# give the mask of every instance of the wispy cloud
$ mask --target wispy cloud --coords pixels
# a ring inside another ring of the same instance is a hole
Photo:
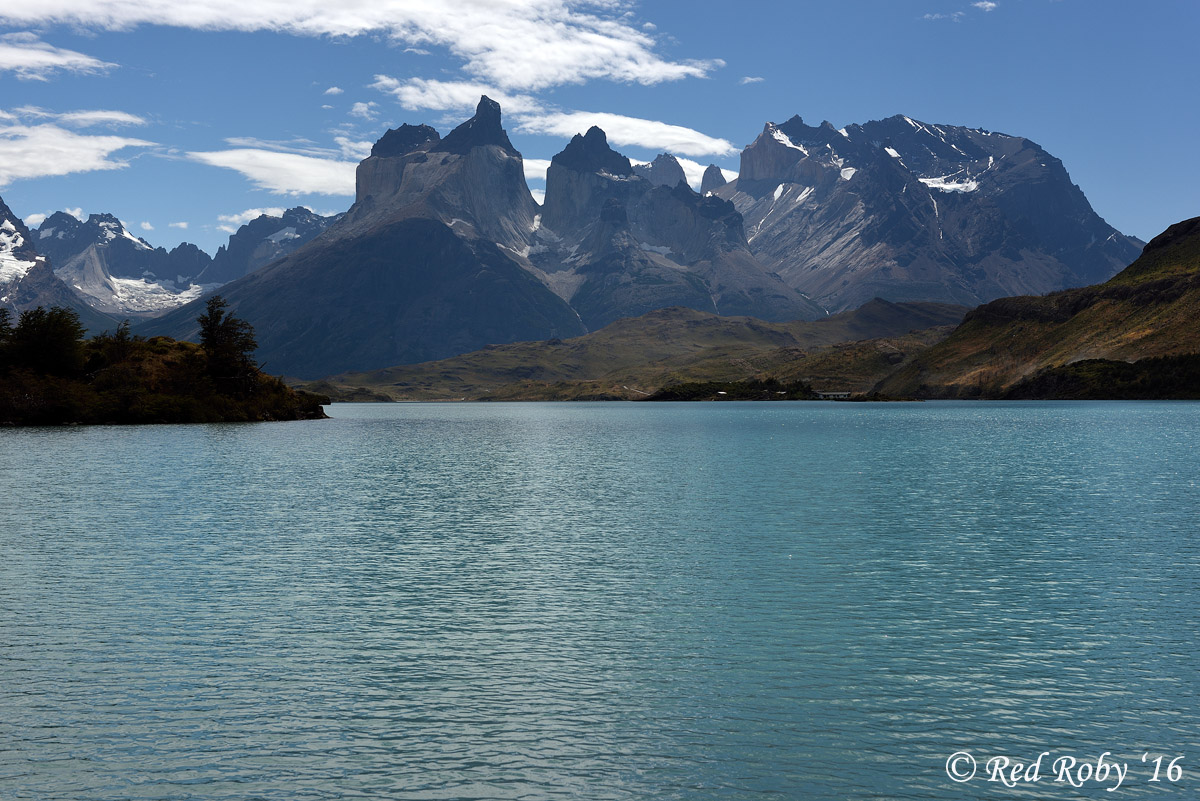
[[[185,221],[169,222],[167,227],[185,230],[189,228],[189,223]]]
[[[709,136],[689,128],[657,121],[606,113],[575,111],[526,116],[518,120],[517,127],[524,132],[557,136],[568,138],[577,133],[582,133],[592,126],[597,126],[604,130],[609,141],[615,146],[636,146],[650,150],[691,156],[726,155],[735,152],[736,148],[727,140]]]
[[[960,22],[965,15],[964,12],[958,11],[947,14],[941,13],[927,13],[923,15],[922,19],[931,21],[938,20],[946,20],[954,22]]]
[[[979,0],[981,1],[972,3],[973,7],[983,10],[984,12],[988,12],[992,11],[998,7],[997,3],[990,0]]]
[[[331,86],[322,93],[325,95],[338,95],[343,94],[344,90],[342,88],[335,86]]]
[[[350,159],[362,160],[368,156],[373,146],[374,142],[370,141],[361,141],[353,140],[346,136],[335,136],[335,142],[339,147],[341,156]]]
[[[150,222],[144,221],[139,224],[141,229],[145,231],[151,231],[155,230],[154,226]]]
[[[261,216],[280,217],[284,214],[285,209],[281,207],[267,207],[265,208],[251,208],[238,213],[223,215],[218,215],[218,220],[224,223],[241,226],[252,220]]]
[[[757,83],[765,81],[765,78],[756,76],[745,76],[740,79],[739,83],[742,85],[745,85]]]
[[[367,34],[382,34],[412,48],[443,48],[460,60],[466,73],[508,90],[535,90],[599,79],[647,84],[706,76],[724,63],[718,60],[674,60],[658,55],[656,38],[625,15],[626,4],[617,0],[459,0],[453,3],[413,2],[409,0],[343,0],[333,3],[304,0],[287,3],[247,3],[242,0],[209,0],[201,4],[180,3],[176,0],[58,0],[52,3],[7,3],[0,10],[0,23],[11,26],[69,25],[86,29],[126,30],[143,25],[160,25],[205,30],[273,31],[295,35],[352,37]],[[92,70],[107,66],[97,60],[82,57]]]
[[[239,148],[224,151],[204,152],[190,152],[186,155],[194,161],[238,171],[260,188],[281,195],[318,194],[344,196],[354,196],[357,162],[321,158],[298,154],[259,149]]]
[[[486,95],[499,103],[507,114],[518,114],[540,110],[541,104],[530,95],[506,93],[491,85],[469,81],[445,81],[433,79],[413,78],[404,81],[385,75],[376,75],[371,87],[391,95],[406,109],[415,110],[454,111],[474,109],[482,95]]]
[[[0,35],[0,72],[12,72],[21,80],[47,80],[57,72],[81,74],[101,73],[118,66],[75,51],[55,47],[41,40],[38,35],[30,32],[20,32]],[[0,20],[9,16],[6,10],[0,10]]]
[[[34,106],[23,106],[13,110],[11,117],[52,120],[76,127],[87,127],[103,125],[113,127],[133,125],[138,126],[146,124],[146,120],[139,116],[126,112],[114,110],[88,110],[65,112],[54,112]]]
[[[155,142],[119,136],[82,134],[51,123],[29,125],[0,122],[0,186],[6,186],[14,180],[64,175],[90,171],[120,169],[128,166],[128,161],[116,155],[125,149],[153,147]]]

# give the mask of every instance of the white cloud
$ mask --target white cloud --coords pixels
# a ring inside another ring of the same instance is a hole
[[[323,95],[339,95],[345,91],[339,87],[335,86],[332,86],[324,91]]]
[[[544,159],[523,159],[524,173],[526,180],[541,181],[545,181],[546,177],[546,172],[551,164],[550,160]]]
[[[541,189],[530,189],[530,192],[534,199],[539,205],[544,204],[545,198],[545,191]]]
[[[617,146],[636,146],[651,150],[692,156],[725,155],[735,152],[736,148],[727,140],[711,137],[689,128],[656,121],[613,114],[576,111],[546,114],[521,118],[516,126],[524,132],[567,137],[584,132],[593,125],[604,130],[610,143]]]
[[[740,79],[739,83],[742,85],[745,85],[762,82],[766,79],[765,78],[758,76],[745,76]]]
[[[532,90],[599,79],[648,84],[705,76],[724,64],[718,60],[671,60],[656,54],[656,40],[624,14],[626,4],[617,0],[458,0],[454,3],[405,0],[341,0],[337,3],[309,0],[249,4],[241,0],[211,0],[198,4],[164,0],[56,0],[49,2],[6,3],[0,11],[0,24],[11,26],[67,25],[87,29],[128,30],[141,25],[161,25],[203,30],[272,31],[305,36],[355,36],[379,32],[413,48],[441,47],[462,61],[467,73],[509,90]],[[108,65],[80,54],[57,50],[50,68],[60,68],[65,58],[74,57],[79,68],[96,70]]]
[[[58,71],[80,74],[92,74],[106,71],[117,66],[78,52],[55,47],[40,40],[37,35],[29,32],[22,32],[0,35],[0,72],[12,71],[21,80],[45,80]],[[0,10],[0,19],[9,18],[8,12]]]
[[[349,113],[353,116],[356,116],[366,120],[373,120],[378,115],[373,109],[379,105],[372,101],[370,102],[358,102],[354,103]]]
[[[178,222],[170,222],[167,227],[174,228],[185,230],[189,228],[189,223],[185,221],[180,221]]]
[[[334,140],[339,146],[341,155],[346,158],[360,160],[364,159],[369,155],[374,143],[370,141],[356,141],[344,136],[335,136]]]
[[[67,112],[53,112],[34,106],[23,106],[13,110],[15,114],[6,115],[9,119],[24,118],[47,119],[78,127],[87,127],[97,125],[119,126],[124,125],[145,125],[147,120],[139,116],[127,112],[114,110],[86,110]]]
[[[444,81],[433,79],[414,78],[402,81],[386,75],[376,75],[371,88],[393,95],[403,107],[412,110],[432,110],[439,111],[462,110],[474,110],[482,96],[486,95],[500,104],[504,113],[515,114],[537,111],[541,108],[539,102],[527,95],[506,93],[486,84],[467,81]]]
[[[66,208],[62,210],[82,222],[86,222],[87,216],[83,211],[82,207],[77,207],[73,208]]]
[[[140,228],[145,231],[151,231],[155,230],[153,225],[148,222],[144,221],[140,223]]]
[[[51,124],[26,125],[0,123],[0,186],[7,186],[12,180],[62,175],[99,170],[119,169],[128,166],[128,162],[114,155],[125,149],[150,147],[156,143],[138,139],[116,136],[85,135]]]
[[[957,11],[949,14],[935,13],[927,13],[923,15],[922,19],[927,20],[949,20],[953,22],[960,22],[964,16],[964,12]]]
[[[282,217],[285,211],[283,207],[269,207],[265,208],[251,208],[238,213],[225,215],[218,215],[218,221],[239,226],[247,223],[252,220],[264,215],[271,217]]]
[[[35,228],[41,225],[47,217],[47,214],[39,213],[33,213],[23,219],[28,228]]]
[[[980,0],[982,1],[972,3],[973,7],[983,10],[985,12],[989,12],[997,8],[998,4],[989,0]]]
[[[358,163],[274,151],[243,148],[216,152],[188,152],[188,157],[199,162],[240,172],[258,187],[274,193],[286,195],[315,194],[350,196],[355,195],[355,174]]]

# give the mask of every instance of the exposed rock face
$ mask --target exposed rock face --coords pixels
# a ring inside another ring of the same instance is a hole
[[[1140,243],[1120,234],[1098,217],[1058,161],[1030,140],[975,129],[932,125],[900,116],[838,130],[828,123],[812,128],[796,116],[782,124],[767,123],[762,134],[743,152],[738,180],[714,190],[721,197],[730,199],[745,217],[751,252],[788,283],[833,310],[853,308],[875,296],[896,300],[929,300],[973,304],[1006,295],[1037,294],[1105,279],[1136,258]]]
[[[373,146],[369,156],[381,158],[400,157],[418,150],[427,150],[439,141],[440,135],[435,129],[427,125],[416,125],[402,124],[400,128],[388,130]]]
[[[682,182],[686,183],[686,176],[681,166],[674,156],[664,153],[658,155],[650,164],[639,164],[633,166],[635,173],[656,185],[673,187]]]
[[[262,215],[243,225],[230,238],[228,245],[220,247],[209,265],[199,274],[198,282],[205,285],[223,284],[248,274],[294,251],[321,233],[341,216],[321,216],[304,207],[295,207],[284,212],[281,217]]]
[[[716,190],[725,185],[727,181],[721,169],[716,164],[710,164],[703,173],[701,187],[701,194],[706,195]]]
[[[185,243],[168,252],[163,248],[155,248],[129,232],[117,218],[109,214],[92,214],[85,223],[64,212],[56,212],[44,221],[37,231],[37,245],[53,263],[55,273],[91,307],[105,314],[120,316],[152,316],[177,307],[199,296],[204,289],[193,281],[209,266],[210,258],[193,245]]]
[[[26,226],[0,198],[0,307],[16,313],[41,306],[46,307],[60,306],[77,311],[85,328],[94,333],[116,327],[116,321],[89,308],[53,273],[49,260],[38,252],[34,245],[35,238]]]
[[[722,314],[748,314],[767,319],[814,318],[823,312],[762,267],[747,249],[741,217],[730,203],[693,192],[684,181],[659,187],[637,174],[627,159],[611,149],[602,130],[593,127],[584,136],[577,135],[550,164],[540,227],[533,234],[528,258],[549,286],[572,305],[590,329],[601,327],[621,317],[635,316],[660,307],[677,305]],[[655,162],[679,165],[670,156]]]
[[[538,209],[524,178],[522,158],[512,147],[500,123],[500,108],[493,100],[483,97],[474,116],[441,140],[426,126],[413,126],[382,152],[395,154],[405,142],[415,149],[400,155],[371,155],[358,166],[357,202],[348,217],[349,231],[363,231],[381,223],[414,217],[431,217],[452,226],[469,238],[481,238],[518,250],[524,246]]]

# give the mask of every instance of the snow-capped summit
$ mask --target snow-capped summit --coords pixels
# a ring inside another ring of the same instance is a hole
[[[155,248],[143,239],[132,234],[118,218],[110,214],[92,214],[84,222],[64,212],[57,212],[44,220],[37,230],[36,240],[39,250],[50,259],[55,273],[91,307],[104,313],[119,316],[152,316],[174,308],[200,296],[205,288],[195,280],[212,260],[192,244],[184,243],[169,252],[162,248]]]
[[[22,221],[0,200],[0,304],[11,309],[16,308],[11,299],[16,290],[34,267],[45,258],[38,256],[32,245],[32,237]]]
[[[0,307],[16,313],[42,306],[47,308],[57,306],[73,309],[78,312],[85,328],[94,333],[116,326],[113,319],[93,311],[76,296],[52,271],[49,260],[37,250],[35,243],[37,238],[0,198]]]

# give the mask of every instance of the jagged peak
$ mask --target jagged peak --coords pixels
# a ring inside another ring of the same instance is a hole
[[[395,129],[390,129],[373,145],[370,156],[383,158],[402,156],[419,150],[428,149],[428,146],[439,141],[441,137],[437,130],[425,124],[417,125],[411,125],[406,123]]]
[[[579,172],[606,172],[610,174],[624,177],[635,175],[628,158],[611,149],[604,131],[596,126],[592,126],[584,135],[576,134],[564,149],[552,158],[552,163]]]
[[[74,227],[84,224],[79,219],[69,212],[59,210],[53,213],[46,218],[39,227],[40,228],[52,225],[56,226],[65,224]]]
[[[660,153],[650,163],[634,165],[633,169],[635,173],[657,185],[672,187],[681,182],[686,183],[686,175],[682,167],[673,155],[666,153]]]
[[[474,116],[457,127],[430,150],[434,151],[465,154],[475,147],[492,145],[500,147],[512,155],[518,155],[501,124],[501,108],[498,103],[484,95],[480,100]]]
[[[702,177],[701,188],[701,194],[706,194],[719,188],[727,184],[723,171],[715,164],[710,164],[706,169]]]

